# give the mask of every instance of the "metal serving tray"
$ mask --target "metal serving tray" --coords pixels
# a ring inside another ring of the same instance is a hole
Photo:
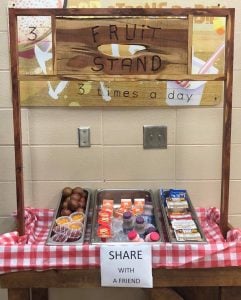
[[[163,189],[159,191],[159,201],[158,201],[160,205],[164,221],[166,229],[166,234],[170,243],[190,243],[198,243],[198,244],[207,242],[205,236],[201,227],[195,210],[193,206],[189,196],[186,190],[185,189],[186,195],[185,200],[187,201],[188,205],[188,209],[191,214],[191,216],[196,225],[199,232],[201,236],[201,240],[199,241],[192,240],[180,241],[177,240],[173,229],[170,224],[169,219],[167,215],[166,198],[170,196],[169,195],[170,190],[168,189]]]
[[[91,190],[89,189],[85,189],[83,190],[87,193],[86,202],[86,208],[84,212],[85,213],[85,217],[83,225],[83,230],[82,235],[78,240],[69,242],[56,242],[52,240],[52,236],[54,235],[53,229],[55,225],[55,220],[62,215],[60,215],[62,203],[64,200],[64,198],[61,194],[61,198],[58,204],[54,214],[53,219],[49,232],[48,237],[46,243],[48,245],[66,245],[83,244],[85,236],[85,234],[87,223],[88,216],[91,199]]]
[[[121,199],[132,199],[132,204],[135,198],[145,198],[145,204],[151,204],[153,207],[153,214],[154,218],[153,219],[156,227],[160,235],[160,239],[158,242],[164,242],[163,235],[163,229],[157,211],[157,204],[152,191],[150,190],[125,189],[100,189],[95,191],[93,209],[93,216],[91,230],[91,237],[90,242],[93,244],[103,244],[103,243],[97,235],[98,222],[97,224],[98,212],[101,207],[103,199],[110,199],[114,200],[114,209],[120,206]],[[127,244],[131,243],[127,241],[116,242],[118,241],[108,241],[104,243],[113,244]]]

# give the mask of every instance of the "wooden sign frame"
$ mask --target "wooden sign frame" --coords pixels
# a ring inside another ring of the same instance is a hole
[[[121,106],[147,106],[151,107],[180,106],[210,106],[219,104],[222,99],[223,89],[225,46],[225,18],[208,16],[203,17],[210,23],[203,31],[197,26],[200,16],[188,14],[175,16],[164,15],[160,16],[113,16],[102,16],[92,15],[82,17],[70,15],[40,16],[25,16],[18,21],[19,52],[18,63],[19,61],[20,100],[21,106],[100,106],[104,107]],[[206,38],[212,39],[212,43],[205,43]]]
[[[14,127],[15,162],[16,180],[17,202],[18,230],[21,236],[24,234],[24,193],[23,170],[22,138],[21,129],[21,123],[20,84],[21,80],[25,80],[24,76],[19,76],[18,49],[18,22],[17,20],[18,16],[51,16],[52,20],[52,27],[56,29],[56,17],[87,17],[91,16],[96,17],[107,17],[112,16],[116,18],[120,17],[135,17],[139,16],[146,17],[187,17],[191,20],[197,16],[209,16],[222,17],[226,18],[225,53],[225,65],[224,74],[209,75],[201,74],[190,74],[190,71],[186,74],[162,74],[159,79],[175,81],[224,81],[224,87],[223,127],[222,154],[221,196],[221,215],[220,226],[224,236],[228,229],[229,184],[230,170],[231,123],[232,103],[233,64],[234,34],[234,9],[219,8],[217,9],[126,9],[17,9],[9,8],[9,15],[10,42],[11,62],[12,86],[13,115]],[[48,80],[62,80],[66,79],[66,75],[47,75]],[[191,49],[189,46],[188,53],[188,61],[190,66],[191,54]],[[74,81],[78,80],[78,76],[71,76],[67,78]],[[31,76],[36,79],[43,80],[42,76]],[[53,40],[56,41],[56,36],[53,32]],[[56,56],[54,55],[54,66],[56,63]],[[54,41],[53,48],[56,46]],[[192,39],[189,35],[188,39]]]

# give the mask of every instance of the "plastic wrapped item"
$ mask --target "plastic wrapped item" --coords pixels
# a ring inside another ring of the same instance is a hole
[[[67,233],[69,229],[68,226],[58,225],[57,225],[53,227],[53,232],[56,233]]]
[[[53,242],[62,243],[66,242],[68,239],[68,234],[64,233],[57,233],[55,234],[51,237],[51,238]]]
[[[67,241],[69,242],[73,242],[79,240],[81,238],[82,234],[82,230],[74,229],[70,230],[69,229],[68,237]]]
[[[62,217],[58,217],[55,221],[57,225],[61,225],[64,226],[71,222],[71,219],[67,216],[60,216]]]
[[[98,237],[100,237],[102,239],[106,239],[111,237],[112,236],[111,233],[111,229],[109,225],[102,225],[98,227],[97,233]]]
[[[101,210],[98,214],[98,224],[101,225],[110,225],[111,221],[111,215],[109,211],[105,211]]]
[[[121,207],[124,211],[128,211],[132,209],[132,200],[130,199],[121,199]]]
[[[71,214],[70,217],[71,221],[74,222],[81,222],[83,223],[85,218],[85,214],[82,212],[75,212]]]

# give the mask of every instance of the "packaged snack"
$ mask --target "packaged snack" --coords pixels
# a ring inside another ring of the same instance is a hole
[[[111,217],[113,216],[114,202],[113,200],[104,199],[102,203],[102,205],[101,210],[106,211],[108,211],[109,212]]]
[[[68,235],[65,233],[57,233],[52,236],[52,241],[55,242],[62,242],[62,243],[67,241],[68,239]]]
[[[111,229],[109,225],[101,225],[100,227],[99,225],[97,232],[97,236],[101,238],[110,238],[111,236]]]
[[[109,207],[113,208],[114,204],[114,200],[110,199],[103,199],[102,206],[105,207]]]
[[[170,193],[169,194],[170,198],[172,198],[175,202],[175,200],[179,201],[182,201],[186,199],[186,190],[170,189]]]
[[[81,232],[82,232],[83,228],[83,223],[79,222],[72,222],[70,223],[69,223],[68,227],[70,230],[74,230],[78,231],[77,230]]]
[[[101,210],[100,212],[99,210],[98,217],[98,224],[103,225],[107,224],[107,225],[111,223],[111,217],[110,212],[105,210],[106,211]]]
[[[61,225],[57,225],[53,227],[53,232],[56,233],[67,233],[69,229],[67,228],[69,227]]]
[[[130,199],[121,199],[121,208],[125,210],[123,211],[127,211],[132,209],[132,200]]]
[[[187,200],[183,199],[181,200],[176,198],[172,198],[168,197],[170,198],[166,198],[166,204],[168,209],[188,209],[189,206]]]
[[[194,220],[181,220],[183,219],[177,220],[175,219],[171,221],[172,228],[175,229],[197,229],[197,226]]]
[[[81,237],[83,230],[83,223],[79,222],[71,222],[69,225],[68,242],[72,242],[77,240]]]
[[[143,198],[135,198],[134,201],[134,206],[139,207],[144,207],[145,201],[145,199]]]
[[[132,209],[133,215],[138,216],[138,215],[142,215],[143,213],[143,207],[138,206],[134,206]]]
[[[70,242],[73,242],[79,240],[81,238],[82,232],[76,230],[72,230],[69,234],[68,236],[68,240],[66,241]]]
[[[116,208],[113,213],[114,217],[117,218],[122,218],[123,217],[123,213],[126,211],[124,209],[120,207],[121,208]]]
[[[71,220],[70,217],[66,216],[60,216],[62,217],[58,217],[55,221],[57,225],[60,225],[64,226],[68,224]]]
[[[198,231],[197,229],[176,229],[174,230],[175,236],[177,241],[202,241],[201,235]]]
[[[191,220],[192,218],[192,217],[191,213],[186,210],[182,210],[180,211],[168,211],[167,216],[168,214],[169,219],[173,220],[174,219],[182,219]]]
[[[71,221],[75,222],[79,221],[77,222],[81,222],[83,223],[85,218],[85,214],[82,212],[75,212],[71,214],[70,217]]]

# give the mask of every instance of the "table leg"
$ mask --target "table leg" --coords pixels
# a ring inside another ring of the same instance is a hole
[[[240,300],[241,298],[241,287],[221,287],[221,295],[220,299],[223,300],[230,300],[228,299],[236,300]]]
[[[197,300],[201,300],[205,299],[210,300],[220,300],[220,288],[218,287],[207,287],[203,286],[205,287],[179,287],[175,288],[176,292],[177,292],[186,300],[193,300],[193,299]],[[233,300],[237,300],[232,298],[231,298]]]
[[[46,288],[32,288],[32,300],[48,300],[48,289]]]
[[[30,300],[30,289],[26,288],[9,288],[8,291],[8,300]]]
[[[170,288],[153,288],[151,289],[145,289],[147,295],[147,299],[150,300],[167,300],[165,299],[172,300],[184,300],[176,291]]]

